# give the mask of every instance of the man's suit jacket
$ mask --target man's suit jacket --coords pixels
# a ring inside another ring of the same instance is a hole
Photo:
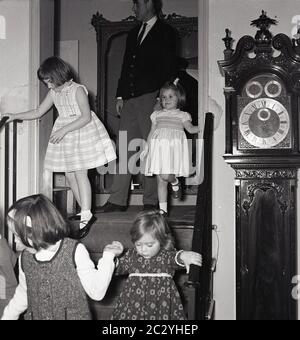
[[[137,37],[141,26],[139,25],[134,28],[129,32],[126,43],[126,48],[123,60],[121,75],[118,85],[116,97],[121,97],[125,100],[131,98],[136,97],[159,90],[162,85],[176,74],[176,59],[178,35],[176,30],[169,25],[165,21],[158,19],[141,44],[137,47]]]

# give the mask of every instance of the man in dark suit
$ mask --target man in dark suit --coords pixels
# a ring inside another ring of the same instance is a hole
[[[141,23],[130,31],[127,38],[126,46],[120,78],[118,83],[116,108],[118,113],[121,117],[119,131],[127,133],[128,144],[126,146],[128,165],[133,164],[137,164],[130,159],[136,152],[128,151],[129,142],[135,139],[145,140],[146,141],[151,128],[151,123],[150,116],[157,102],[158,92],[161,86],[176,74],[177,31],[161,19],[162,7],[162,0],[133,0],[133,9],[137,19]],[[128,166],[128,170],[126,174],[119,174],[115,175],[111,189],[111,194],[109,200],[98,212],[122,211],[126,209],[133,170]],[[158,202],[157,193],[157,185],[155,176],[153,177],[144,177],[144,192],[143,199],[144,209],[148,209],[156,207]]]

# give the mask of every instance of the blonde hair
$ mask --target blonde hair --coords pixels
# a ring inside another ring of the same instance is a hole
[[[186,94],[184,89],[180,84],[180,80],[181,79],[177,78],[173,81],[175,82],[168,82],[163,85],[160,90],[160,94],[159,95],[161,103],[163,94],[166,90],[170,90],[174,91],[175,94],[178,99],[178,103],[177,105],[179,109],[183,109],[186,103]]]

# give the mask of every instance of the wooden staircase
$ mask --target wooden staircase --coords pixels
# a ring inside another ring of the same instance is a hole
[[[121,242],[126,249],[133,246],[130,239],[130,228],[135,217],[142,207],[134,206],[124,212],[97,214],[97,221],[92,227],[89,233],[82,241],[90,253],[91,257],[96,263],[101,256],[104,246],[115,240]],[[170,212],[169,222],[176,244],[177,249],[191,250],[193,235],[193,227],[195,212],[195,207],[187,206],[177,206]],[[105,298],[100,302],[90,300],[90,306],[95,320],[109,320],[113,310],[116,300],[120,293],[127,277],[113,277],[113,278]],[[188,278],[184,271],[176,273],[175,280],[182,298],[183,304],[187,310],[187,294],[185,284]]]
[[[202,162],[204,163],[204,175],[202,183],[198,186],[197,201],[196,206],[174,206],[170,213],[169,222],[175,241],[177,249],[192,250],[201,253],[203,258],[203,267],[191,266],[189,275],[186,275],[184,271],[176,273],[175,281],[179,290],[188,320],[210,320],[214,319],[215,302],[213,296],[213,278],[216,267],[216,261],[212,256],[212,165],[214,118],[212,113],[206,113],[204,136],[204,149]],[[129,230],[135,217],[142,207],[132,206],[125,212],[97,214],[97,221],[92,227],[86,238],[82,240],[90,253],[91,257],[95,262],[99,259],[106,244],[110,243],[115,240],[122,242],[125,248],[132,247]],[[100,302],[90,301],[90,306],[95,320],[109,320],[113,310],[117,298],[122,290],[126,278],[118,277],[114,277],[111,283],[105,298]]]

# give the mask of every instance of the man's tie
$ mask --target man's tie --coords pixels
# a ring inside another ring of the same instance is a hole
[[[147,23],[144,23],[143,26],[142,30],[138,36],[137,41],[137,46],[138,46],[140,45],[144,35],[146,29]]]

